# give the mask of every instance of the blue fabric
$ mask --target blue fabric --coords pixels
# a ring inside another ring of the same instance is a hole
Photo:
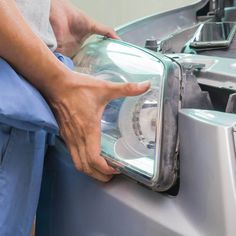
[[[38,130],[43,129],[52,133],[58,133],[58,128],[57,123],[49,107],[44,99],[41,95],[36,89],[13,70],[13,69],[4,59],[0,58],[0,123],[8,124],[10,126],[17,128],[34,131]],[[73,63],[69,58],[65,57],[58,53],[56,53],[57,58],[69,67],[73,69]]]
[[[58,133],[58,127],[52,112],[39,92],[35,89],[19,75],[13,69],[6,61],[0,58],[0,236],[28,236],[30,233],[38,201],[43,168],[44,158],[48,143],[51,143],[51,134]],[[74,66],[70,59],[65,57],[60,54],[55,54],[60,60],[71,68]]]
[[[14,71],[8,63],[2,59],[0,59],[0,122],[15,127],[28,130],[33,130],[46,129],[52,132],[58,130],[57,124],[53,115],[50,109],[45,101],[37,90]]]

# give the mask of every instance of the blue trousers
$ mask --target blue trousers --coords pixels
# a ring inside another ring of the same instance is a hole
[[[30,233],[37,207],[40,190],[41,181],[43,169],[44,158],[49,141],[50,133],[48,130],[37,128],[33,129],[34,122],[28,123],[31,124],[27,126],[27,122],[17,122],[18,117],[11,119],[11,123],[2,115],[0,121],[0,236],[28,236]],[[10,73],[12,69],[5,61],[1,59],[0,62],[0,80],[3,80],[0,84],[0,93],[4,86],[4,81],[12,81],[18,79],[17,76],[21,77],[15,73]],[[56,54],[57,58],[72,68],[72,62],[67,58],[59,54]],[[13,99],[9,104],[9,97],[8,99],[7,112],[9,114],[8,109],[11,104],[16,107],[18,101]],[[0,112],[5,103],[2,100],[2,107],[0,106]],[[34,91],[32,89],[32,99],[34,99],[33,95]],[[15,94],[13,94],[12,98],[16,98]],[[9,91],[9,93],[14,93],[14,91]],[[22,111],[22,116],[24,115],[24,111]],[[0,96],[0,100],[4,98]],[[40,127],[36,123],[36,127]],[[6,78],[7,75],[11,78]],[[24,94],[19,95],[24,97]],[[28,116],[30,120],[32,117]],[[3,71],[8,73],[2,73]]]

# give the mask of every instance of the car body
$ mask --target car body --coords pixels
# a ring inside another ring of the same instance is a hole
[[[37,236],[45,235],[52,236],[78,235],[87,236],[116,236],[120,235],[135,236],[175,236],[179,235],[202,236],[236,236],[236,156],[235,152],[236,144],[236,116],[235,112],[236,70],[234,37],[228,48],[209,48],[199,51],[185,51],[186,46],[194,36],[201,22],[216,21],[222,19],[226,22],[236,22],[236,10],[234,6],[226,8],[222,1],[204,1],[195,1],[197,2],[188,6],[148,17],[128,24],[116,30],[123,40],[141,48],[145,46],[146,39],[156,39],[157,43],[157,57],[166,56],[182,66],[187,65],[196,78],[201,89],[209,94],[213,107],[209,109],[198,109],[191,107],[180,108],[178,114],[179,160],[179,173],[178,184],[166,192],[155,192],[136,179],[121,175],[106,184],[100,183],[75,170],[67,150],[60,139],[56,139],[56,145],[49,147],[47,154],[42,189],[37,217]],[[213,6],[211,14],[205,14]]]

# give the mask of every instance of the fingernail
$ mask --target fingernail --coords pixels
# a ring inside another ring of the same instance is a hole
[[[116,170],[114,173],[116,175],[122,174],[121,173],[121,171]]]
[[[150,87],[151,84],[150,81],[144,81],[139,83],[138,84],[138,88],[143,88]]]
[[[113,170],[113,174],[120,174],[121,173],[118,169],[112,168]]]

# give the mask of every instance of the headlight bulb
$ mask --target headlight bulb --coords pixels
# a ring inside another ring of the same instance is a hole
[[[155,148],[156,132],[156,123],[158,111],[158,89],[154,88],[145,94],[137,97],[127,97],[124,101],[120,109],[118,122],[118,126],[122,137],[123,143],[131,152],[139,156],[153,157],[154,152]]]
[[[142,144],[149,149],[154,149],[155,147],[155,143],[156,123],[157,117],[158,101],[157,103],[158,97],[158,91],[157,89],[153,89],[143,96],[141,96],[134,108],[133,116],[133,120],[132,118],[134,132],[137,137]]]

